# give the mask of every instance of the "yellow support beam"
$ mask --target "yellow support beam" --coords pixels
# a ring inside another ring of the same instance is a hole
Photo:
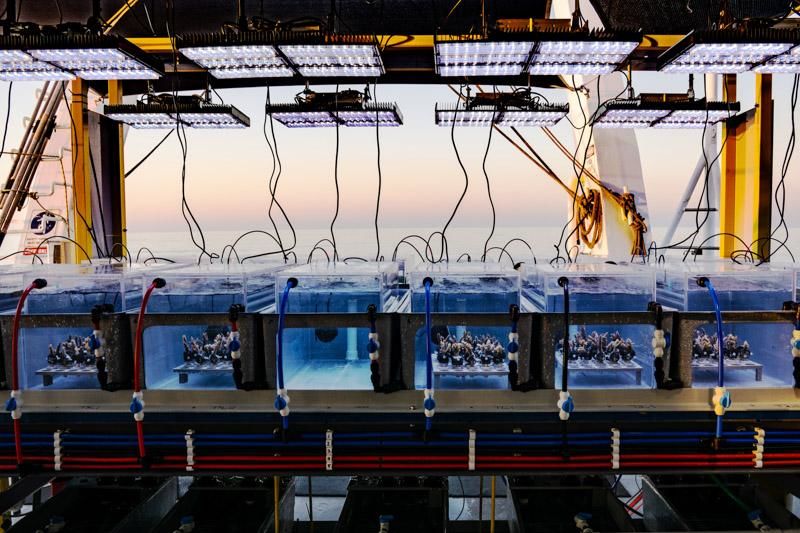
[[[726,235],[721,238],[720,255],[725,258],[746,248],[762,257],[767,257],[770,252],[772,194],[773,132],[774,106],[772,98],[772,77],[768,74],[756,74],[755,107],[723,126],[723,138],[726,139],[721,161],[720,231]],[[727,97],[729,101],[736,99],[736,84],[734,76],[726,76]]]
[[[119,235],[114,235],[113,240],[115,244],[119,243],[122,246],[116,246],[114,252],[122,255],[127,246],[126,198],[125,185],[124,138],[123,127],[121,123],[117,128],[118,152],[119,178],[119,214],[112,223],[113,228],[121,230]],[[122,84],[119,80],[108,81],[108,97],[109,105],[118,105],[123,103],[123,95]]]
[[[72,138],[73,161],[74,165],[72,170],[74,198],[72,209],[72,218],[75,222],[75,240],[91,257],[93,253],[91,235],[89,229],[92,225],[92,210],[91,165],[89,151],[89,136],[87,102],[88,84],[83,79],[77,79],[71,82],[72,97],[70,106],[73,127]],[[79,263],[83,258],[83,252],[76,248],[70,258],[73,263]]]

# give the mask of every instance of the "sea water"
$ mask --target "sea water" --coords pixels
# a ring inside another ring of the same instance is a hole
[[[87,338],[92,332],[91,323],[83,328],[46,327],[26,328],[21,329],[19,352],[20,357],[19,368],[20,386],[24,389],[43,389],[47,390],[60,389],[96,389],[100,388],[96,370],[96,364],[75,364],[69,365],[48,363],[49,349],[51,345],[56,349],[60,342],[66,341],[71,337]]]
[[[520,281],[518,272],[509,267],[505,267],[492,263],[453,263],[431,266],[410,271],[408,276],[411,293],[411,311],[417,313],[425,312],[426,306],[425,279],[430,277],[433,282],[430,288],[431,302],[431,311],[437,313],[505,313],[509,311],[510,305],[520,305]]]
[[[278,304],[289,277],[297,280],[297,286],[290,290],[286,307],[287,313],[346,314],[363,314],[363,327],[337,327],[333,324],[309,328],[287,328],[284,332],[283,360],[286,385],[289,389],[324,390],[361,390],[372,389],[368,348],[369,325],[367,314],[370,304],[379,312],[401,311],[407,303],[407,292],[403,287],[401,265],[394,263],[371,262],[367,263],[313,263],[283,270],[278,276],[275,289]]]

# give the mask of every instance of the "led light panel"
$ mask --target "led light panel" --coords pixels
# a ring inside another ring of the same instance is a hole
[[[140,103],[132,105],[125,104],[105,106],[104,113],[107,117],[139,129],[163,129],[176,127],[179,121],[183,126],[200,129],[218,129],[241,128],[249,127],[250,122],[249,118],[233,106],[210,104],[204,102],[188,103],[179,102],[176,108],[174,103]]]
[[[770,29],[761,29],[748,31],[736,29],[722,29],[724,30],[694,31],[659,57],[659,70],[672,73],[739,73],[754,70],[758,72],[792,72],[791,67],[786,67],[794,61],[789,55],[800,40],[798,34],[790,31]]]
[[[437,108],[435,112],[436,124],[440,126],[450,126],[467,127],[473,126],[484,127],[493,124],[500,126],[517,127],[554,127],[568,112],[568,105],[532,105],[532,109],[508,108],[499,108],[488,106],[483,106],[470,109]]]
[[[460,42],[440,42],[435,44],[436,70],[439,75],[445,77],[468,76],[510,76],[522,74],[534,43],[528,41],[489,42],[485,41],[462,41]]]
[[[372,44],[288,44],[279,46],[280,50],[303,77],[378,77],[384,73],[384,67],[376,45]]]
[[[631,100],[618,100],[607,103],[595,119],[592,125],[597,128],[622,128],[633,129],[656,128],[662,129],[695,128],[702,128],[730,118],[740,110],[740,103],[708,102],[704,100],[664,101],[651,101],[636,99]]]
[[[21,50],[15,49],[2,49],[0,52],[0,80],[5,81],[67,81],[75,78],[74,74],[64,71],[48,63],[42,62],[35,59],[30,55]]]
[[[584,33],[566,32],[541,32],[538,43],[527,70],[529,74],[544,75],[598,75],[611,73],[618,68],[639,45],[640,39],[634,35],[616,37],[604,32],[588,32]]]
[[[219,79],[275,77],[290,77],[295,74],[272,45],[233,45],[231,46],[205,46],[181,48],[181,52],[187,57],[200,66],[208,69],[210,74]]]
[[[147,57],[125,41],[111,37],[100,37],[82,36],[71,39],[67,36],[57,38],[43,38],[35,44],[36,48],[29,48],[28,53],[36,59],[73,74],[78,77],[89,80],[113,80],[117,79],[140,80],[151,80],[160,78],[159,69]],[[54,47],[39,47],[51,45]]]
[[[336,110],[332,108],[311,108],[307,105],[293,104],[276,104],[266,108],[266,112],[287,127],[293,128],[310,127],[332,127],[338,125],[344,127],[373,127],[377,125],[381,127],[393,127],[402,125],[403,118],[396,104],[366,104],[362,109],[344,109]]]
[[[784,73],[795,74],[800,73],[800,46],[796,46],[785,54],[773,58],[760,65],[753,68],[754,71],[760,73]]]

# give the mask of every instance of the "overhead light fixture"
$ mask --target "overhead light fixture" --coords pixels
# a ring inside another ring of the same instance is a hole
[[[172,95],[148,95],[155,98],[149,101],[140,101],[135,104],[107,105],[104,109],[104,115],[112,119],[140,129],[155,129],[174,128],[179,123],[186,127],[201,129],[230,129],[245,128],[250,126],[250,119],[238,109],[229,105],[214,104],[195,96],[184,96],[178,97],[176,102]]]
[[[513,76],[522,74],[530,55],[533,43],[522,36],[521,40],[494,41],[490,40],[445,40],[434,43],[436,73],[444,77],[483,76]]]
[[[703,128],[731,118],[739,112],[741,105],[737,102],[708,102],[704,99],[687,99],[686,94],[664,95],[643,94],[638,98],[613,100],[603,105],[593,122],[594,128],[625,128],[632,129],[657,128],[661,129],[672,128]]]
[[[338,35],[328,35],[318,32],[307,33],[252,31],[243,31],[230,33],[198,35],[188,35],[181,38],[180,52],[217,78],[263,78],[300,76],[309,78],[326,77],[359,77],[372,78],[380,76],[384,73],[383,63],[374,36]]]
[[[508,92],[489,92],[479,93],[473,96],[468,92],[463,106],[444,107],[440,109],[437,104],[435,112],[435,119],[438,126],[487,126],[492,124],[500,126],[531,127],[552,127],[565,117],[569,109],[568,104],[558,104],[542,103],[540,96],[532,94],[531,90],[526,88]]]
[[[211,75],[219,79],[293,77],[295,73],[284,58],[280,56],[274,44],[272,35],[265,32],[241,32],[229,34],[189,35],[181,37],[180,52],[199,66],[206,68]]]
[[[314,92],[307,88],[296,96],[295,103],[271,104],[266,107],[267,114],[287,127],[293,128],[306,127],[332,127],[337,125],[345,127],[394,126],[402,125],[403,117],[395,103],[371,103],[368,90],[361,92],[353,90],[346,90],[335,93]]]
[[[711,73],[732,74],[750,71],[765,72],[800,72],[800,56],[796,56],[796,48],[800,41],[800,34],[794,31],[768,28],[756,29],[748,29],[743,27],[714,30],[693,31],[659,57],[659,71],[671,73]]]
[[[539,75],[604,74],[612,72],[625,62],[641,41],[641,34],[637,32],[614,32],[564,29],[564,24],[553,21],[552,28],[528,32],[502,31],[493,32],[486,39],[470,36],[442,39],[434,43],[436,71],[442,77],[485,76],[517,76],[525,73]]]
[[[620,67],[641,42],[641,33],[632,32],[590,31],[586,30],[576,31],[547,30],[534,33],[536,44],[526,71],[527,73],[537,75],[598,75],[609,74]]]
[[[357,42],[362,39],[350,38],[355,42],[349,43],[341,43],[333,42],[322,44],[291,44],[279,45],[279,49],[298,71],[301,76],[309,78],[322,77],[367,77],[372,78],[381,76],[385,72],[382,60],[376,44],[370,39],[363,39],[367,42]]]
[[[137,79],[150,80],[159,78],[163,69],[144,52],[126,40],[115,36],[63,33],[64,34],[12,35],[0,37],[0,79],[11,81],[71,80],[77,77],[89,80],[100,80]]]

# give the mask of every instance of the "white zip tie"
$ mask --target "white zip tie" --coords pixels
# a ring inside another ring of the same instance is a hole
[[[662,358],[664,355],[667,343],[666,340],[665,333],[663,329],[657,329],[654,331],[653,338],[651,344],[653,351],[654,357],[658,358]]]
[[[54,452],[53,450],[54,460],[54,471],[61,471],[62,467],[62,461],[61,436],[62,430],[58,430],[53,433],[53,444]]]
[[[612,465],[612,470],[618,470],[620,467],[620,446],[621,434],[620,430],[616,428],[611,428],[611,443]]]
[[[185,432],[186,450],[186,470],[190,472],[194,470],[193,466],[195,465],[194,456],[194,442],[193,438],[194,432],[191,428]]]
[[[476,459],[476,431],[471,429],[469,431],[469,435],[468,452],[469,456],[468,461],[468,471],[475,471]]]
[[[325,447],[325,467],[326,471],[333,471],[333,430],[328,429],[326,432]]]

